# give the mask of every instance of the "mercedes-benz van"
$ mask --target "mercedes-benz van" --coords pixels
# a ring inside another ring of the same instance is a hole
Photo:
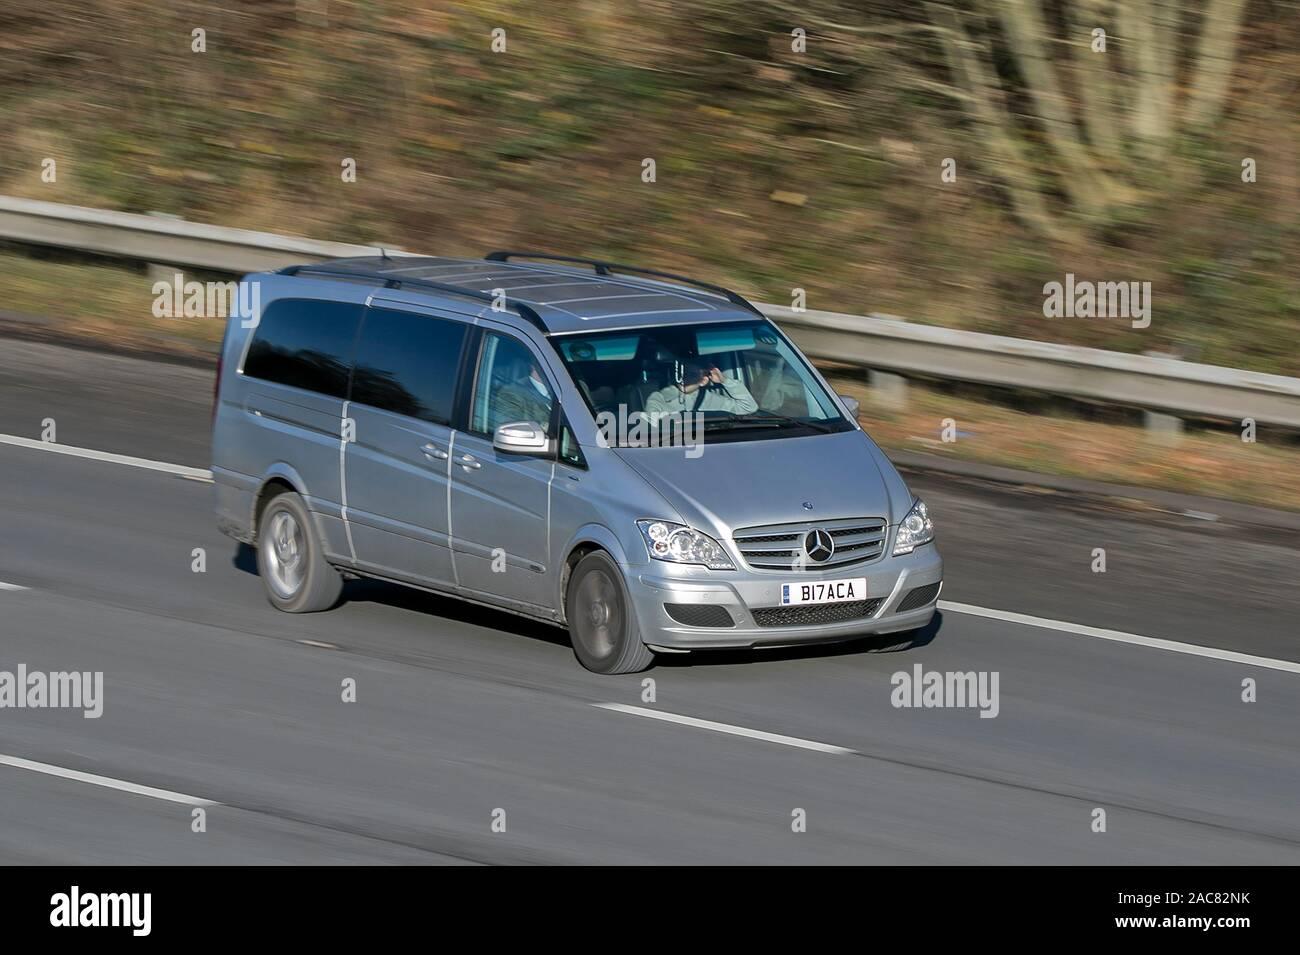
[[[480,259],[377,256],[306,265],[246,276],[239,301],[257,304],[229,318],[217,377],[212,466],[219,526],[230,536],[254,546],[270,603],[287,612],[325,611],[339,600],[345,577],[380,577],[568,627],[579,662],[598,673],[630,673],[650,666],[656,652],[783,646],[921,629],[934,613],[943,577],[930,514],[858,423],[854,401],[838,396],[784,333],[741,295],[681,276],[600,261],[501,251]]]

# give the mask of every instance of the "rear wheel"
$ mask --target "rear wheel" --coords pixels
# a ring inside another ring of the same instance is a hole
[[[620,569],[605,551],[594,551],[581,559],[572,573],[567,588],[566,612],[574,653],[585,668],[606,675],[638,672],[650,666],[655,657],[641,640]]]
[[[271,500],[263,510],[259,524],[257,553],[258,565],[270,602],[280,610],[293,613],[325,611],[335,605],[342,591],[343,581],[337,570],[325,560],[320,543],[313,531],[311,519],[303,499],[297,493],[285,491]]]

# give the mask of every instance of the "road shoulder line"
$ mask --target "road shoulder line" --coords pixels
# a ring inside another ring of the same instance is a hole
[[[1300,663],[1246,654],[1234,651],[1168,640],[1012,612],[941,600],[937,603],[940,611],[965,614],[1117,642],[1293,673],[1300,673]]]

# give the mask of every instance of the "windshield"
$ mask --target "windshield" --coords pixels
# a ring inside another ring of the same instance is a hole
[[[552,342],[610,445],[628,447],[664,442],[664,435],[680,427],[683,418],[690,418],[689,430],[699,429],[711,440],[753,440],[850,430],[834,399],[816,379],[804,361],[769,321],[759,319],[721,324],[665,326],[590,334],[554,336]],[[654,433],[655,442],[646,440],[647,427]],[[605,427],[605,422],[618,422],[616,431]]]

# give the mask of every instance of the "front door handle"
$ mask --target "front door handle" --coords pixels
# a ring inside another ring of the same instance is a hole
[[[481,468],[481,463],[471,455],[465,454],[459,457],[458,462],[460,466],[468,470]]]
[[[433,459],[444,460],[448,459],[449,455],[447,452],[442,450],[431,444],[425,444],[420,449],[425,456]]]

